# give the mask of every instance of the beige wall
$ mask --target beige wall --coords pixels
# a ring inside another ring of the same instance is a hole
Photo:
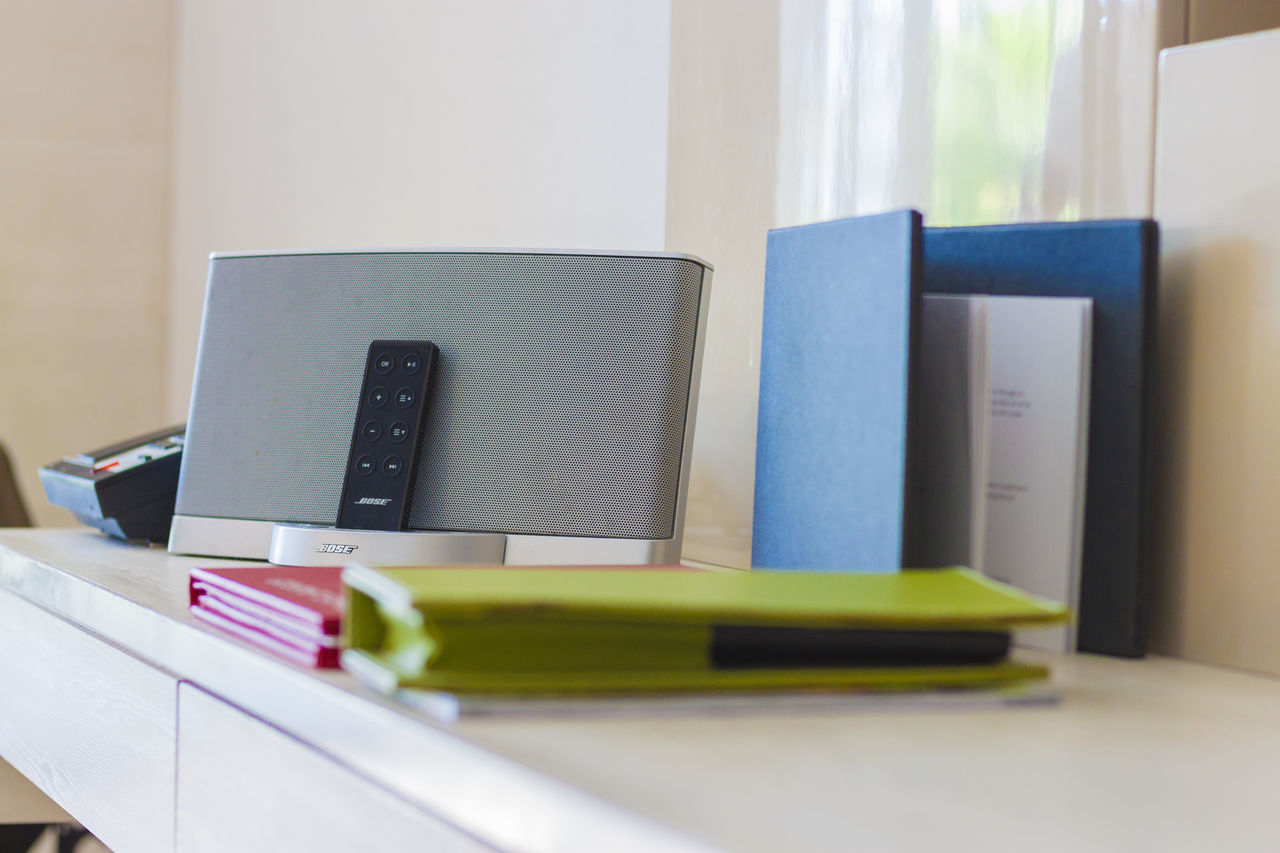
[[[1186,5],[1186,43],[1199,42],[1280,27],[1280,0],[1178,0]]]
[[[68,452],[86,450],[154,427],[163,419],[165,288],[170,133],[171,5],[169,0],[49,0],[0,4],[0,366],[0,438],[14,455],[26,501],[39,523],[68,523],[71,516],[47,503],[37,480],[36,469]]]

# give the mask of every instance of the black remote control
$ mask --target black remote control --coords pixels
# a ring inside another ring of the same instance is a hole
[[[438,359],[438,348],[430,341],[374,341],[369,348],[337,522],[339,528],[373,530],[402,530],[406,527],[435,364]]]

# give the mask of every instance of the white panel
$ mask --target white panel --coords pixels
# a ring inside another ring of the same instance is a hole
[[[389,850],[479,851],[492,849],[391,795],[309,747],[191,685],[183,684],[180,690],[179,721],[177,849],[183,853],[208,853],[295,850],[319,853],[326,851]]]
[[[0,592],[0,731],[0,754],[40,787],[110,847],[122,853],[172,849],[176,723],[176,680],[7,592]]]
[[[1280,552],[1280,440],[1280,174],[1276,154],[1280,115],[1269,107],[1280,72],[1280,30],[1167,51],[1162,58],[1155,207],[1162,226],[1158,402],[1153,418],[1160,436],[1153,468],[1155,603],[1152,613],[1153,644],[1160,650],[1200,660],[1280,674],[1280,581],[1275,558]]]

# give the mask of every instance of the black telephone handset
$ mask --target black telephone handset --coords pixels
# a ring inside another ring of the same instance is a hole
[[[54,504],[71,510],[80,521],[121,539],[156,542],[167,541],[174,511],[186,425],[176,425],[87,452],[67,457],[41,468],[39,474],[48,499]]]

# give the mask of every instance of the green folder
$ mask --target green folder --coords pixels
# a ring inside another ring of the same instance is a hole
[[[896,648],[900,643],[984,648],[1014,627],[1034,627],[1066,620],[1066,609],[959,568],[882,574],[701,572],[620,569],[428,568],[375,569],[353,563],[342,574],[348,589],[347,644],[342,666],[385,691],[408,686],[463,692],[545,694],[752,691],[780,689],[906,689],[1007,684],[1045,676],[1044,668],[1007,661],[1001,651],[990,659],[904,665],[899,655],[873,665],[769,665],[721,665],[714,650],[728,637],[771,643],[799,636],[807,644],[849,640]]]

